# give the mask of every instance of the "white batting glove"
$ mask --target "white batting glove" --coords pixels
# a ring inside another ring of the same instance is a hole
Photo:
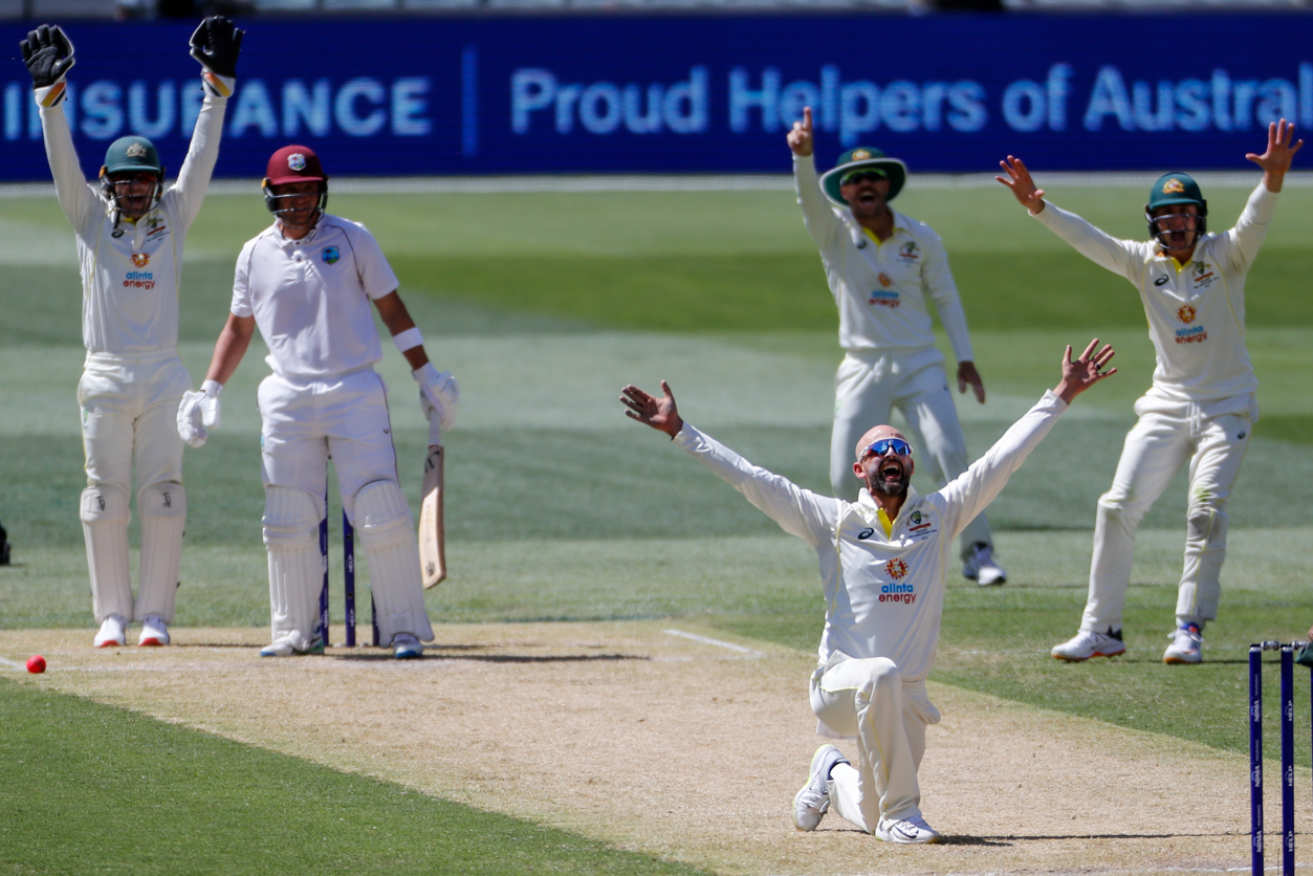
[[[220,422],[220,410],[218,396],[223,386],[216,381],[208,380],[203,383],[200,392],[185,392],[177,416],[177,424],[180,437],[189,445],[197,448],[204,445],[208,437],[208,429],[216,428]]]
[[[438,372],[430,362],[412,371],[412,375],[420,385],[420,399],[424,416],[431,421],[436,416],[441,430],[445,431],[454,427],[459,397],[459,388],[456,380],[450,372]]]

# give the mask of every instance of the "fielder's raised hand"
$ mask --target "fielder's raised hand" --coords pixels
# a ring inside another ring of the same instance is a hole
[[[665,433],[674,438],[682,428],[683,422],[677,410],[676,402],[666,381],[662,380],[661,385],[664,396],[659,399],[633,385],[628,385],[623,388],[620,400],[629,409],[624,412],[627,416]]]
[[[810,107],[805,107],[803,113],[803,120],[795,122],[787,137],[787,142],[792,152],[801,157],[813,155],[813,121]]]
[[[41,25],[20,42],[22,57],[32,77],[36,89],[49,87],[63,81],[68,71],[74,64],[74,46],[59,26]]]
[[[1269,123],[1267,150],[1261,155],[1250,153],[1246,154],[1246,159],[1258,164],[1265,172],[1264,180],[1265,186],[1272,193],[1281,192],[1284,176],[1290,167],[1294,156],[1303,146],[1303,139],[1292,143],[1295,125],[1282,118],[1278,123]]]
[[[1000,162],[1000,167],[1007,173],[1007,178],[995,175],[996,180],[1009,187],[1017,200],[1033,214],[1039,214],[1044,208],[1044,191],[1037,188],[1024,162],[1019,158],[1009,155],[1006,160]]]
[[[203,20],[190,39],[190,54],[209,72],[228,79],[234,79],[236,67],[244,31],[239,29],[227,18],[220,16],[212,16]]]
[[[1096,383],[1116,373],[1116,367],[1103,371],[1104,367],[1116,354],[1110,344],[1095,352],[1100,339],[1094,338],[1087,346],[1079,358],[1072,360],[1072,347],[1068,344],[1062,362],[1062,379],[1052,392],[1069,404],[1078,395]]]

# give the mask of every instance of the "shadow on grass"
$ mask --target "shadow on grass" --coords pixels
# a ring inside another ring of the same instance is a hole
[[[651,661],[651,657],[644,655],[611,654],[591,655],[556,655],[540,656],[518,655],[452,655],[436,654],[429,652],[418,660],[438,660],[450,662],[463,661],[483,662],[497,664],[543,664],[558,663],[624,661],[628,660],[641,661]],[[390,653],[331,655],[332,659],[355,662],[391,661],[395,659]]]

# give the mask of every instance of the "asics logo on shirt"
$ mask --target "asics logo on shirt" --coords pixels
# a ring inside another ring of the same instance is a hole
[[[1162,286],[1166,284],[1170,278],[1165,275],[1157,278],[1154,282],[1154,286]]]
[[[859,532],[858,536],[858,540],[865,540],[869,538],[874,535],[874,528],[865,528]]]

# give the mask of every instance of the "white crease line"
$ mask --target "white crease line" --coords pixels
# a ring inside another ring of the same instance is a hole
[[[747,647],[675,629],[666,629],[665,633],[671,635],[715,646],[721,647],[745,654],[750,660],[764,657],[763,653]]]
[[[0,658],[0,665],[3,665],[17,671],[27,671],[25,664],[9,660],[4,658]]]

